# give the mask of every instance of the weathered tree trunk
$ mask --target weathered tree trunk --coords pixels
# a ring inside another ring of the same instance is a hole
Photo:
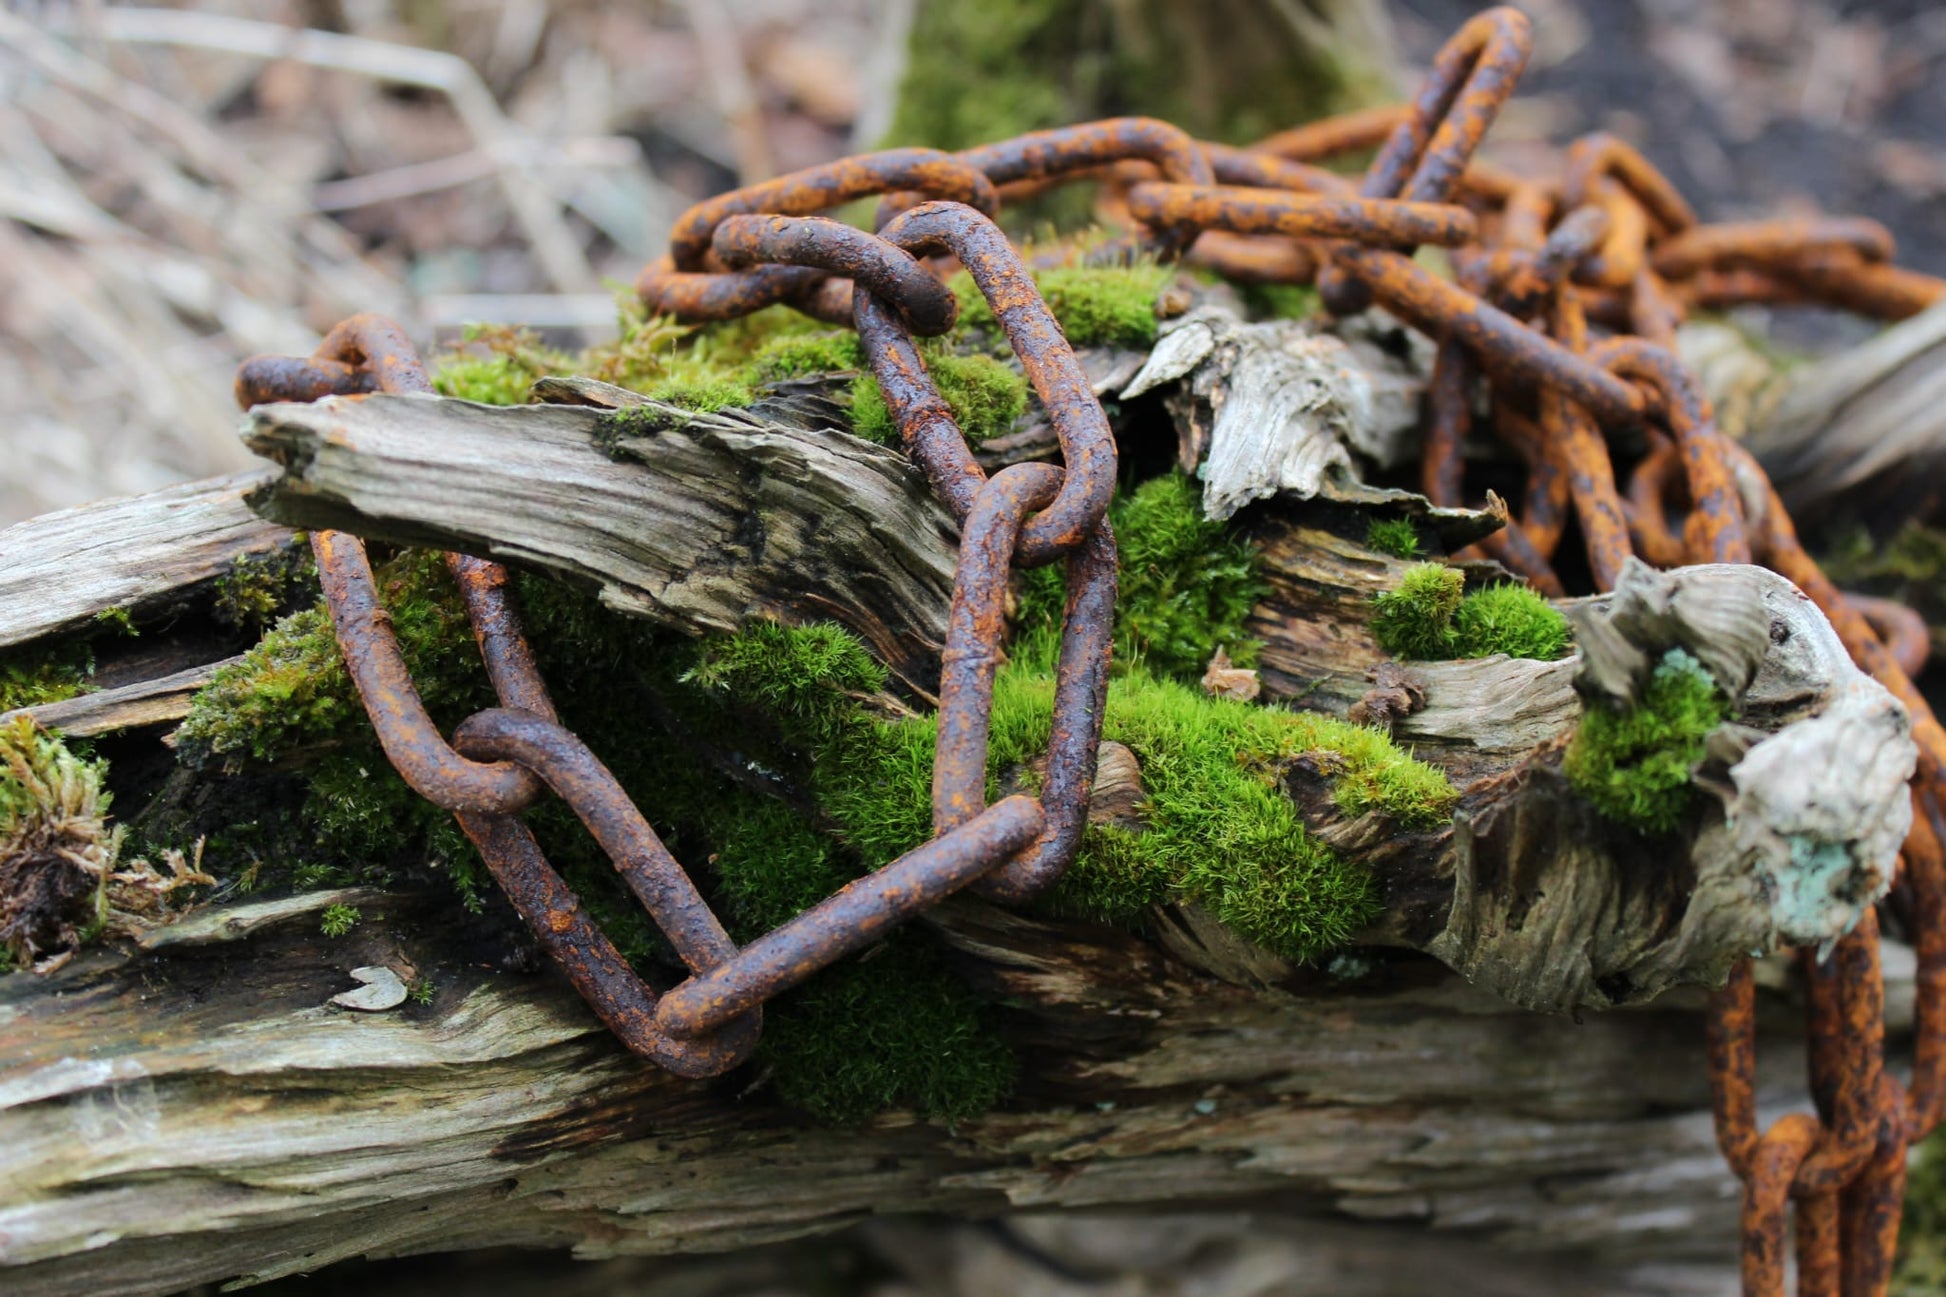
[[[953,1125],[889,1113],[858,1130],[820,1129],[727,1082],[682,1082],[626,1054],[554,975],[498,967],[505,934],[427,895],[326,893],[201,911],[126,948],[90,951],[54,975],[0,978],[0,1256],[10,1293],[163,1293],[205,1280],[307,1271],[335,1259],[507,1243],[572,1246],[584,1255],[705,1250],[834,1229],[873,1214],[1238,1204],[1440,1238],[1435,1255],[1475,1258],[1500,1291],[1613,1293],[1726,1290],[1733,1272],[1735,1186],[1715,1155],[1706,1108],[1698,993],[1732,956],[1844,922],[1870,894],[1863,826],[1849,891],[1807,918],[1775,904],[1776,843],[1731,838],[1725,823],[1773,825],[1775,807],[1741,802],[1732,778],[1677,836],[1651,849],[1613,832],[1564,791],[1558,752],[1579,711],[1574,680],[1671,641],[1745,662],[1751,679],[1736,761],[1779,743],[1828,765],[1833,716],[1873,707],[1823,625],[1783,583],[1748,569],[1692,569],[1665,579],[1645,572],[1579,611],[1588,659],[1414,664],[1424,702],[1399,721],[1397,734],[1450,773],[1462,796],[1452,824],[1424,832],[1336,810],[1325,765],[1300,761],[1282,785],[1315,833],[1378,878],[1386,913],[1330,971],[1292,967],[1186,906],[1158,910],[1147,938],[956,901],[929,916],[966,978],[1002,1005],[1025,1075],[1002,1110]],[[555,399],[640,406],[625,419],[584,404],[498,410],[433,399],[378,397],[258,408],[245,435],[285,471],[253,482],[255,506],[277,520],[495,556],[598,585],[608,605],[693,633],[733,629],[750,615],[835,619],[852,628],[921,696],[933,676],[951,582],[953,527],[901,456],[800,419],[680,411],[588,384],[566,384]],[[1487,523],[1327,476],[1309,502],[1281,496],[1247,516],[1274,591],[1257,612],[1267,694],[1343,714],[1370,686],[1369,602],[1404,566],[1361,543],[1373,504],[1420,514],[1428,533],[1458,545]],[[289,542],[287,533],[243,522],[234,482],[76,511],[60,535],[120,526],[69,580],[37,549],[46,521],[0,533],[0,596],[32,562],[48,596],[5,604],[0,643],[40,640],[136,600],[195,599],[238,555]],[[184,647],[130,664],[109,690],[32,711],[74,733],[169,724],[211,662]],[[146,517],[190,502],[240,523],[141,587],[99,573],[163,569]],[[432,1003],[345,1008],[355,968],[435,985]],[[1853,813],[1878,824],[1904,804],[1896,772],[1850,779]],[[1846,757],[1858,771],[1896,765],[1902,734],[1855,725]],[[318,911],[351,900],[367,919],[338,942],[318,937]],[[1527,1013],[1642,1003],[1655,1005],[1578,1019]],[[1764,1075],[1793,1094],[1794,1064],[1774,1059]]]

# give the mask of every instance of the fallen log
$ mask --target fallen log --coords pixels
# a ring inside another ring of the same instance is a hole
[[[1646,1291],[1644,1273],[1730,1273],[1736,1189],[1712,1150],[1695,993],[1737,955],[1835,932],[1884,888],[1886,828],[1904,807],[1900,711],[1862,685],[1819,616],[1781,579],[1749,569],[1646,570],[1578,611],[1584,654],[1556,663],[1503,658],[1410,664],[1418,698],[1395,732],[1454,781],[1455,815],[1431,828],[1337,806],[1331,753],[1291,762],[1278,781],[1312,835],[1375,877],[1381,914],[1328,969],[1301,966],[1239,937],[1194,903],[1158,907],[1137,934],[957,901],[928,918],[963,980],[994,1004],[1023,1072],[1001,1108],[953,1122],[888,1111],[855,1130],[807,1124],[748,1070],[715,1082],[681,1082],[625,1054],[552,973],[538,972],[499,908],[475,919],[434,894],[312,892],[270,903],[215,907],[49,974],[0,978],[0,1260],[20,1293],[162,1293],[214,1279],[294,1274],[338,1259],[514,1242],[597,1255],[725,1248],[839,1228],[871,1214],[1210,1203],[1268,1206],[1328,1221],[1382,1220],[1587,1270],[1586,1293]],[[696,414],[583,388],[565,395],[633,408],[519,407],[383,397],[258,408],[245,435],[284,468],[252,501],[280,524],[350,528],[379,541],[462,549],[598,587],[603,603],[689,634],[737,630],[750,617],[835,621],[854,631],[924,701],[951,582],[953,527],[901,456],[832,430],[745,413]],[[1433,543],[1461,544],[1492,524],[1340,481],[1308,502],[1282,493],[1242,514],[1271,589],[1254,615],[1266,697],[1342,716],[1364,701],[1383,656],[1370,628],[1372,599],[1407,568],[1363,540],[1375,510],[1403,511]],[[1712,758],[1713,793],[1661,842],[1617,831],[1570,791],[1559,764],[1584,700],[1674,645],[1713,664],[1745,704]],[[31,709],[48,724],[134,705],[149,741],[180,713],[179,661],[101,695]],[[1802,812],[1832,800],[1827,785],[1754,799],[1735,772],[1757,765],[1854,768],[1845,823],[1809,826]],[[1845,863],[1812,881],[1788,874],[1789,838],[1819,832]],[[376,1011],[344,1007],[343,995],[377,972],[423,995]],[[234,541],[195,568],[181,602],[250,543]],[[1526,1013],[1633,1005],[1655,1005],[1577,1020]],[[359,911],[346,936],[319,931],[332,906]],[[23,643],[77,623],[38,614]],[[109,535],[88,563],[128,565]],[[1139,795],[1096,813],[1143,817]],[[0,543],[0,590],[15,571]]]

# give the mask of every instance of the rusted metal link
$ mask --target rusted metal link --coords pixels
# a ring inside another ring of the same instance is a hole
[[[366,394],[378,391],[378,378],[368,370],[349,363],[312,357],[256,356],[248,359],[240,366],[233,385],[238,408],[248,409],[256,405],[280,401],[310,402],[334,395]]]
[[[1024,528],[1015,560],[1023,566],[1037,566],[1079,548],[1104,515],[1115,485],[1116,447],[1100,402],[1018,253],[990,219],[962,204],[933,202],[901,214],[881,231],[883,238],[914,253],[950,253],[958,257],[991,306],[1058,438],[1066,473],[1059,495]],[[890,411],[902,429],[908,426],[908,409],[894,403],[911,395],[904,383],[924,373],[922,361],[913,375],[902,370],[879,375],[877,354],[871,357]],[[921,460],[934,482],[963,476],[959,455],[950,453],[940,465]],[[938,453],[940,439],[930,438],[915,450],[919,455]],[[958,493],[948,497],[949,506],[957,508]]]
[[[1894,660],[1907,675],[1915,677],[1923,671],[1930,655],[1930,633],[1925,621],[1917,612],[1895,600],[1846,591],[1844,597],[1865,619],[1884,644]]]
[[[382,606],[362,540],[342,532],[318,531],[311,538],[326,601],[343,658],[386,755],[413,790],[445,809],[511,814],[532,805],[540,796],[541,786],[531,774],[505,762],[482,763],[462,756],[445,741],[423,705]]]
[[[1645,408],[1642,396],[1629,384],[1525,326],[1519,320],[1391,250],[1340,245],[1333,264],[1366,283],[1384,307],[1435,338],[1453,336],[1469,347],[1487,371],[1519,384],[1560,391],[1606,424],[1627,426],[1641,421]]]
[[[1192,246],[1185,260],[1187,264],[1213,271],[1227,279],[1240,283],[1301,285],[1310,283],[1315,277],[1321,264],[1319,252],[1314,244],[1282,238],[1238,235],[1219,230],[1203,232]]]
[[[1457,340],[1449,337],[1439,345],[1427,391],[1428,415],[1422,466],[1422,489],[1432,504],[1449,509],[1463,504],[1463,442],[1471,427],[1472,397],[1476,371],[1468,352]]]
[[[771,266],[745,271],[678,271],[671,258],[665,256],[648,263],[635,281],[634,290],[652,314],[667,315],[686,322],[708,322],[735,319],[775,305],[804,303],[826,278],[816,268],[792,266]]]
[[[1670,528],[1668,508],[1672,489],[1683,488],[1681,454],[1670,437],[1657,430],[1651,434],[1649,453],[1640,460],[1630,475],[1626,506],[1630,536],[1638,553],[1648,562],[1663,567],[1681,566],[1686,558],[1686,546],[1682,535]]]
[[[1308,163],[1319,162],[1350,153],[1377,148],[1411,117],[1413,105],[1400,103],[1360,110],[1304,124],[1278,132],[1250,146],[1251,151]]]
[[[1394,198],[1417,202],[1444,202],[1452,195],[1476,148],[1515,86],[1532,49],[1531,22],[1517,10],[1503,5],[1472,17],[1440,50],[1408,117],[1394,128],[1365,174],[1359,193],[1368,198]],[[1326,305],[1337,315],[1350,315],[1370,306],[1373,286],[1335,261],[1319,275],[1319,290]]]
[[[1647,246],[1653,235],[1670,236],[1679,234],[1698,223],[1693,209],[1666,177],[1634,148],[1608,133],[1594,133],[1576,140],[1568,147],[1562,196],[1567,207],[1597,206],[1609,216],[1610,228],[1598,251],[1582,260],[1576,275],[1585,284],[1621,289],[1631,284],[1644,266]]]
[[[1870,262],[1888,262],[1896,252],[1892,235],[1881,223],[1861,218],[1825,218],[1814,220],[1777,220],[1692,226],[1656,245],[1650,261],[1657,274],[1673,279],[1690,277],[1706,269],[1745,268],[1785,272],[1806,259],[1837,253]]]
[[[493,708],[472,716],[456,730],[455,745],[477,757],[513,763],[538,775],[577,815],[683,962],[700,975],[736,959],[739,952],[682,868],[669,853],[605,765],[571,731],[528,712]],[[731,1040],[717,1043],[686,1039],[678,1045],[658,1018],[630,1015],[624,1040],[633,1049],[668,1067],[672,1061],[694,1067],[745,1052],[744,1039],[754,1045],[761,1018],[754,1012]],[[537,934],[571,932],[581,909],[569,893],[564,905],[542,910],[530,924]],[[540,886],[557,877],[535,849],[531,853],[518,849],[503,860],[518,878],[544,871]],[[614,975],[640,985],[632,971],[603,970],[594,980],[603,997],[615,996]],[[716,1026],[727,1033],[733,1025],[727,1018]],[[658,1008],[652,995],[646,1007]],[[486,826],[503,833],[505,826]]]
[[[1906,1096],[1906,1126],[1911,1140],[1925,1139],[1938,1124],[1946,1105],[1946,854],[1938,826],[1940,809],[1923,776],[1914,786],[1914,823],[1903,849],[1903,877],[1912,900],[1915,957],[1914,1056]]]
[[[736,958],[696,976],[665,994],[657,1007],[657,1023],[672,1035],[683,1037],[712,1033],[842,957],[876,943],[893,927],[973,882],[1030,844],[1045,824],[1041,807],[1029,797],[1011,795],[948,834],[936,837],[887,865],[845,886],[822,902],[744,947]]]
[[[1531,22],[1523,13],[1507,5],[1478,13],[1441,47],[1407,119],[1393,129],[1368,171],[1359,191],[1368,197],[1439,203],[1451,194],[1472,155],[1516,85],[1532,50]]]
[[[1519,518],[1520,525],[1540,558],[1551,561],[1563,536],[1571,504],[1568,475],[1560,460],[1561,440],[1521,411],[1503,402],[1495,404],[1491,421],[1497,433],[1516,448],[1527,465],[1528,477]]]
[[[1010,562],[1029,511],[1046,508],[1057,496],[1064,473],[1049,465],[1029,463],[1005,468],[986,485],[965,521],[941,671],[939,721],[932,794],[935,833],[946,834],[985,810],[988,743],[993,684],[1001,660]],[[1048,821],[1033,850],[981,881],[980,890],[996,899],[1025,900],[1057,879],[1074,857],[1085,825],[1106,690],[1116,584],[1116,553],[1111,530],[1103,519],[1089,544],[1068,558],[1068,591],[1056,679],[1053,725],[1041,797]]]
[[[912,333],[932,337],[949,331],[958,320],[958,302],[952,291],[907,251],[848,225],[822,217],[731,216],[718,225],[712,244],[716,255],[733,271],[760,262],[813,267],[848,278],[893,306]]]
[[[1351,178],[1299,161],[1252,149],[1248,150],[1211,142],[1203,142],[1199,145],[1211,166],[1211,182],[1219,185],[1277,189],[1352,198],[1357,195],[1357,184]]]
[[[1744,1297],[1784,1297],[1787,1213],[1790,1188],[1799,1166],[1820,1135],[1818,1120],[1807,1114],[1788,1114],[1772,1126],[1755,1145],[1744,1184],[1741,1233],[1742,1245],[1741,1281]]]
[[[1128,208],[1137,220],[1149,224],[1215,229],[1241,234],[1268,234],[1312,238],[1350,238],[1384,244],[1405,243],[1461,244],[1473,238],[1477,230],[1472,212],[1457,206],[1297,194],[1277,189],[1144,183],[1128,191]]]
[[[1692,507],[1685,533],[1692,562],[1745,563],[1752,561],[1742,501],[1711,412],[1698,380],[1673,354],[1638,338],[1608,338],[1591,350],[1590,359],[1617,374],[1641,382],[1656,394],[1656,403],[1674,435],[1683,460]]]
[[[703,1078],[719,1075],[747,1061],[759,1041],[760,1013],[748,1013],[712,1035],[694,1039],[672,1037],[656,1023],[657,996],[613,946],[547,860],[525,824],[516,816],[461,812],[455,817],[510,903],[534,935],[543,952],[562,971],[580,997],[627,1047],[680,1077]]]
[[[717,225],[729,216],[742,214],[813,215],[856,199],[906,190],[970,205],[990,215],[998,209],[998,196],[988,176],[948,153],[928,148],[906,148],[861,155],[810,168],[713,197],[692,207],[678,219],[670,238],[670,255],[675,269],[689,271],[707,270],[706,257]]]

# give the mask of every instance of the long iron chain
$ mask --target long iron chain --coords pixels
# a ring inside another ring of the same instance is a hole
[[[1116,483],[1116,447],[1104,412],[1021,256],[992,220],[1002,206],[1075,181],[1095,182],[1102,219],[1132,232],[1090,249],[1092,260],[1178,259],[1245,283],[1314,283],[1335,314],[1379,305],[1437,341],[1422,478],[1434,504],[1465,503],[1464,445],[1484,377],[1493,428],[1528,468],[1519,509],[1482,548],[1545,594],[1566,593],[1553,564],[1574,522],[1597,589],[1609,590],[1632,555],[1659,565],[1762,561],[1795,582],[1828,615],[1856,662],[1906,703],[1921,752],[1913,828],[1899,861],[1918,951],[1917,1052],[1909,1084],[1886,1072],[1876,917],[1871,913],[1821,962],[1804,951],[1813,1111],[1757,1126],[1755,996],[1747,962],[1711,1000],[1708,1050],[1719,1143],[1743,1185],[1744,1291],[1781,1294],[1791,1216],[1800,1293],[1884,1293],[1896,1246],[1906,1152],[1946,1111],[1946,735],[1910,679],[1925,659],[1924,625],[1900,607],[1843,594],[1818,570],[1755,459],[1719,431],[1699,382],[1671,350],[1687,312],[1746,303],[1820,303],[1899,320],[1946,298],[1946,282],[1892,266],[1892,237],[1873,221],[1842,219],[1705,225],[1645,157],[1606,134],[1575,142],[1558,183],[1513,176],[1472,157],[1524,69],[1533,39],[1525,16],[1505,7],[1477,14],[1446,44],[1412,103],[1306,124],[1242,149],[1201,142],[1157,119],[1119,117],[961,150],[897,149],[845,159],[706,200],[678,220],[667,256],[645,268],[636,287],[648,308],[688,323],[729,319],[780,303],[856,330],[907,449],[962,528],[942,670],[931,840],[740,949],[605,766],[555,715],[496,563],[448,555],[501,706],[472,716],[446,742],[420,704],[357,537],[320,531],[311,540],[343,656],[387,754],[415,790],[453,813],[543,947],[627,1047],[686,1077],[716,1076],[749,1058],[765,1001],[961,888],[1016,903],[1051,885],[1074,858],[1087,815],[1106,690],[1118,563],[1106,512]],[[1059,438],[1061,464],[1020,463],[988,476],[976,463],[914,340],[948,332],[958,316],[943,270],[963,265],[991,307]],[[1012,570],[1063,562],[1066,594],[1047,767],[1040,794],[985,803],[988,724]],[[518,813],[550,790],[575,809],[692,973],[660,994],[634,974],[542,855]],[[395,325],[364,315],[336,327],[312,358],[255,357],[239,372],[240,403],[431,389],[423,364]],[[879,195],[875,234],[816,214]],[[1618,483],[1607,433],[1638,433],[1648,449]],[[1377,149],[1361,181],[1321,165],[1352,151]],[[1412,254],[1422,244],[1446,249],[1454,277],[1440,276]]]

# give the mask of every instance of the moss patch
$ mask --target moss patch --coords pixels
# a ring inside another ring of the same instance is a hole
[[[1033,270],[1031,275],[1068,341],[1074,346],[1113,345],[1139,349],[1153,346],[1158,330],[1157,299],[1175,277],[1175,268],[1146,261],[1127,266],[1060,266]],[[995,314],[971,276],[961,271],[950,282],[960,304],[959,330],[984,335],[1004,346]]]
[[[1382,649],[1396,658],[1411,660],[1445,660],[1475,658],[1501,654],[1517,658],[1556,660],[1567,653],[1571,635],[1566,619],[1541,596],[1523,586],[1505,583],[1467,594],[1461,571],[1433,562],[1408,567],[1398,586],[1375,597],[1371,628]]]
[[[1466,595],[1452,620],[1460,657],[1467,658],[1504,654],[1510,657],[1549,661],[1559,659],[1567,653],[1571,632],[1565,617],[1542,596],[1522,584],[1502,583]]]
[[[1029,388],[1021,373],[1009,365],[986,354],[956,354],[935,346],[925,347],[926,368],[968,442],[975,445],[1007,432],[1027,408]],[[899,434],[875,377],[862,372],[854,381],[851,391],[853,432],[860,437],[886,445],[897,445]]]
[[[1235,665],[1252,665],[1261,644],[1247,633],[1249,615],[1269,589],[1260,574],[1255,548],[1201,513],[1199,486],[1179,472],[1153,479],[1114,500],[1110,514],[1120,552],[1115,651],[1118,666],[1140,663],[1154,673],[1187,681],[1200,679],[1217,647],[1224,647]],[[1023,575],[1015,655],[1051,667],[1057,647],[1064,596],[1064,571],[1059,565],[1032,570]]]
[[[74,754],[57,737],[40,730],[24,717],[0,727],[0,947],[19,965],[76,945],[91,926],[97,928],[106,912],[105,881],[119,854],[123,834],[105,823],[111,798],[105,786],[106,764]]]
[[[1417,528],[1408,518],[1373,519],[1368,526],[1366,542],[1370,548],[1396,558],[1409,559],[1417,557],[1421,550]]]
[[[754,376],[760,380],[772,382],[859,370],[866,366],[863,348],[854,332],[835,331],[783,336],[768,341],[756,351],[750,363]]]
[[[1308,959],[1341,944],[1375,911],[1369,875],[1309,836],[1280,781],[1299,757],[1309,757],[1336,773],[1335,799],[1345,814],[1386,813],[1408,827],[1429,827],[1448,815],[1456,795],[1441,773],[1404,755],[1383,733],[1327,717],[1209,698],[1189,687],[1133,670],[1111,682],[1103,736],[1130,747],[1142,767],[1146,831],[1089,830],[1079,857],[1049,904],[1058,911],[1105,922],[1127,922],[1158,901],[1181,898],[1208,904],[1221,920],[1286,957]],[[875,726],[824,755],[819,772],[820,802],[840,825],[842,836],[876,867],[929,837],[931,760],[937,721],[929,716]],[[1050,676],[1011,666],[997,680],[989,752],[990,796],[1000,795],[1000,779],[1046,750],[1053,690]]]
[[[0,712],[66,700],[85,692],[95,669],[94,654],[84,642],[69,640],[46,645],[29,645],[0,650]]]
[[[1933,1297],[1946,1290],[1946,1131],[1936,1132],[1914,1150],[1909,1161],[1903,1222],[1899,1238],[1898,1260],[1891,1291],[1897,1297]]]
[[[1673,831],[1694,801],[1689,772],[1704,755],[1704,739],[1728,716],[1727,702],[1704,666],[1681,649],[1672,649],[1656,667],[1640,701],[1632,708],[1617,711],[1601,703],[1589,703],[1566,753],[1564,767],[1571,786],[1590,801],[1602,815],[1653,835]]]
[[[1423,660],[1447,659],[1456,656],[1456,639],[1452,623],[1464,596],[1464,575],[1459,570],[1436,563],[1420,563],[1406,570],[1396,588],[1376,595],[1371,628],[1380,646],[1395,658]]]

